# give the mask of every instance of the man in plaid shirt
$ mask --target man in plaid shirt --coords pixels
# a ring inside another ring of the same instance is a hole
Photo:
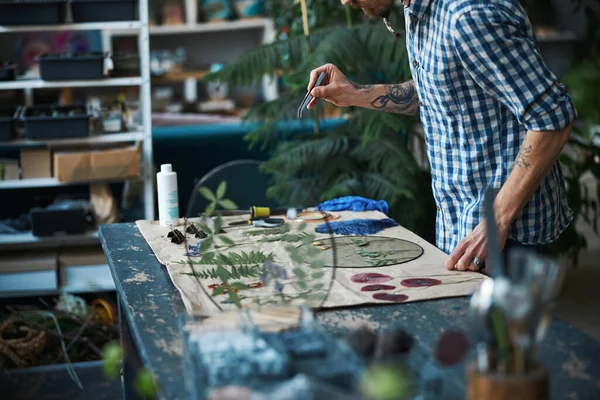
[[[555,241],[572,220],[572,214],[567,204],[564,178],[557,159],[568,138],[576,112],[569,96],[542,60],[531,25],[518,0],[405,0],[406,41],[413,80],[401,84],[381,85],[358,85],[348,80],[334,65],[327,64],[312,71],[309,88],[313,86],[318,75],[323,71],[327,73],[323,85],[312,90],[313,99],[309,108],[320,98],[339,106],[356,106],[404,114],[420,113],[432,174],[433,193],[437,206],[437,246],[450,255],[445,266],[449,269],[483,271],[486,257],[486,237],[483,204],[484,192],[489,185],[498,190],[495,205],[500,244],[505,249],[511,246],[537,247]],[[368,16],[383,18],[387,28],[395,34],[387,19],[394,0],[341,0],[342,4],[352,4],[363,9]]]

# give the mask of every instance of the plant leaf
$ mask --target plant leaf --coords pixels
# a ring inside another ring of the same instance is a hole
[[[212,236],[207,238],[203,239],[199,247],[200,252],[205,251],[209,248],[210,248],[213,242]]]
[[[231,290],[229,292],[229,300],[239,308],[241,308],[241,303],[238,295],[235,291]]]
[[[227,186],[227,181],[222,181],[219,185],[216,192],[216,198],[219,200],[223,199],[224,196],[226,192]]]
[[[223,293],[226,287],[225,285],[219,285],[221,286],[216,286],[213,291],[212,296],[217,296]]]
[[[229,273],[223,266],[219,266],[216,271],[216,273],[219,278],[223,283],[227,283],[227,282],[229,278]]]
[[[315,290],[321,290],[325,288],[325,285],[322,283],[318,283],[313,286],[314,291]]]
[[[211,233],[213,233],[211,229],[206,225],[202,223],[198,222],[194,223],[203,231],[208,234]]]
[[[246,285],[240,282],[235,282],[230,284],[231,287],[238,290],[246,290],[250,289],[249,286]]]
[[[217,216],[214,220],[214,234],[216,235],[220,233],[221,233],[222,229],[223,220],[221,216]]]
[[[231,239],[229,237],[222,235],[216,236],[218,238],[225,244],[229,246],[235,246],[235,242]]]
[[[220,206],[224,209],[229,210],[233,210],[237,209],[238,205],[237,207],[236,203],[229,199],[222,199],[218,201]]]
[[[213,203],[208,204],[205,210],[205,214],[206,216],[210,217],[214,211],[216,207],[216,202],[211,202]]]
[[[200,194],[206,199],[212,202],[214,202],[217,200],[214,193],[207,187],[200,187],[199,190]]]
[[[319,272],[315,272],[311,274],[311,277],[314,279],[318,279],[322,278],[325,274],[324,272],[320,271]]]
[[[305,277],[306,275],[306,273],[300,268],[294,268],[292,272],[299,278],[301,279]]]

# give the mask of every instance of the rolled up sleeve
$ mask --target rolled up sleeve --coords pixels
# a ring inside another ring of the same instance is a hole
[[[478,5],[462,12],[453,19],[451,39],[453,50],[464,68],[487,94],[504,104],[528,130],[541,131],[558,131],[563,129],[578,117],[569,94],[545,64],[535,42],[525,15],[517,15],[495,5]]]

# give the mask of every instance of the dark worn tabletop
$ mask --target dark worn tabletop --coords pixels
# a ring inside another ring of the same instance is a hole
[[[180,295],[172,283],[166,270],[158,261],[134,224],[101,225],[100,238],[111,269],[121,303],[142,363],[153,372],[159,383],[161,397],[168,400],[189,399],[189,394],[183,383],[182,348],[178,327],[178,316],[185,311]],[[354,307],[347,309],[326,310],[318,313],[318,320],[334,334],[339,334],[348,328],[362,322],[367,323],[377,331],[398,323],[415,336],[418,344],[417,351],[429,353],[442,332],[454,329],[468,330],[467,320],[468,298],[448,299],[401,304]],[[541,358],[550,373],[551,398],[556,400],[569,399],[600,399],[600,343],[587,336],[560,320],[554,320],[542,347]],[[444,370],[447,398],[464,398],[465,386],[464,368],[466,363],[472,361],[472,353],[464,363],[451,369]]]

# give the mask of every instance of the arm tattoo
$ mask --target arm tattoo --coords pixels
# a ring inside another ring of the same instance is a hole
[[[419,107],[419,98],[413,81],[412,81],[400,84],[385,85],[385,90],[386,94],[376,98],[371,102],[371,106],[378,109],[403,114],[415,115]]]
[[[529,161],[529,157],[532,151],[532,147],[533,146],[529,145],[527,146],[523,146],[520,150],[516,158],[515,163],[518,166],[523,167],[528,170],[529,169],[531,165]]]

